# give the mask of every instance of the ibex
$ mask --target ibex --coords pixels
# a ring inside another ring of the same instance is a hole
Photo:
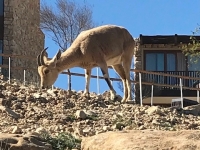
[[[62,53],[61,53],[60,49],[57,53],[52,59],[48,60],[47,57],[46,49],[42,50],[41,54],[37,56],[38,70],[41,80],[41,88],[49,88],[56,80],[59,74],[64,70],[69,69],[73,67],[82,67],[85,71],[85,81],[86,81],[84,94],[89,94],[89,88],[91,73],[91,69],[94,67],[100,67],[102,73],[109,87],[112,101],[116,96],[116,92],[113,87],[110,80],[108,70],[108,66],[112,66],[112,67],[119,75],[123,83],[124,94],[122,102],[126,102],[128,100],[132,100],[131,89],[130,74],[130,70],[133,56],[134,52],[135,42],[133,38],[129,32],[124,28],[119,26],[111,25],[104,25],[102,26],[96,27],[88,30],[82,31],[77,37],[68,49]]]

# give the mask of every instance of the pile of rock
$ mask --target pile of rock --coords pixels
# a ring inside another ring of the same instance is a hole
[[[26,134],[34,132],[38,130],[44,130],[53,135],[55,135],[63,131],[72,133],[75,136],[81,138],[81,137],[90,136],[104,132],[110,131],[139,129],[140,130],[149,129],[168,130],[172,131],[182,129],[188,129],[195,130],[200,128],[200,119],[199,115],[200,109],[200,105],[188,107],[183,110],[178,110],[170,108],[164,108],[157,106],[149,107],[151,106],[141,106],[134,104],[122,104],[118,101],[114,102],[109,99],[109,93],[107,92],[101,95],[93,93],[90,94],[90,98],[83,96],[83,91],[75,92],[77,91],[67,91],[60,89],[55,89],[41,90],[33,86],[23,86],[14,81],[11,85],[7,82],[0,80],[0,133]]]

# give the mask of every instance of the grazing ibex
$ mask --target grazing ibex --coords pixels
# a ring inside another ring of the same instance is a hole
[[[116,92],[111,84],[108,72],[108,66],[112,66],[114,70],[118,73],[122,80],[124,89],[124,96],[121,102],[125,102],[132,99],[131,91],[130,72],[131,65],[134,52],[135,42],[133,38],[129,32],[124,28],[119,26],[111,25],[106,25],[98,27],[89,30],[83,31],[79,34],[72,44],[66,51],[61,54],[60,49],[55,56],[50,60],[47,59],[46,49],[42,50],[41,54],[37,56],[38,70],[41,80],[41,87],[46,88],[50,87],[56,80],[59,74],[64,70],[69,69],[73,67],[80,67],[85,69],[85,74],[86,82],[84,94],[89,94],[89,88],[91,73],[91,69],[98,66],[101,70],[104,77],[110,89],[111,99],[114,99],[116,95]]]

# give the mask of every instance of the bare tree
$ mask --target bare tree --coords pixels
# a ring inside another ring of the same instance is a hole
[[[94,27],[94,23],[92,19],[92,9],[85,3],[81,6],[71,0],[56,0],[55,4],[55,8],[49,5],[45,2],[41,5],[40,15],[41,19],[41,23],[40,25],[42,30],[44,30],[61,49],[63,51],[67,50],[67,49],[72,43],[79,33],[84,30]],[[70,71],[68,68],[69,76],[69,84],[68,86],[70,91],[71,89],[71,78]]]

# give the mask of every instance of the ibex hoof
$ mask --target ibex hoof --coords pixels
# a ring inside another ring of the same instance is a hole
[[[121,103],[126,104],[124,103],[129,104],[135,104],[135,101],[134,101],[130,99],[122,99]]]
[[[90,97],[90,93],[89,92],[85,92],[81,95],[89,98]]]
[[[121,103],[126,103],[126,99],[123,98],[121,101]]]
[[[115,96],[117,95],[111,94],[111,98],[110,96],[111,100],[115,101],[114,100],[118,97]]]
[[[122,98],[120,95],[115,95],[114,99],[112,100],[115,101],[119,101],[120,102]]]

